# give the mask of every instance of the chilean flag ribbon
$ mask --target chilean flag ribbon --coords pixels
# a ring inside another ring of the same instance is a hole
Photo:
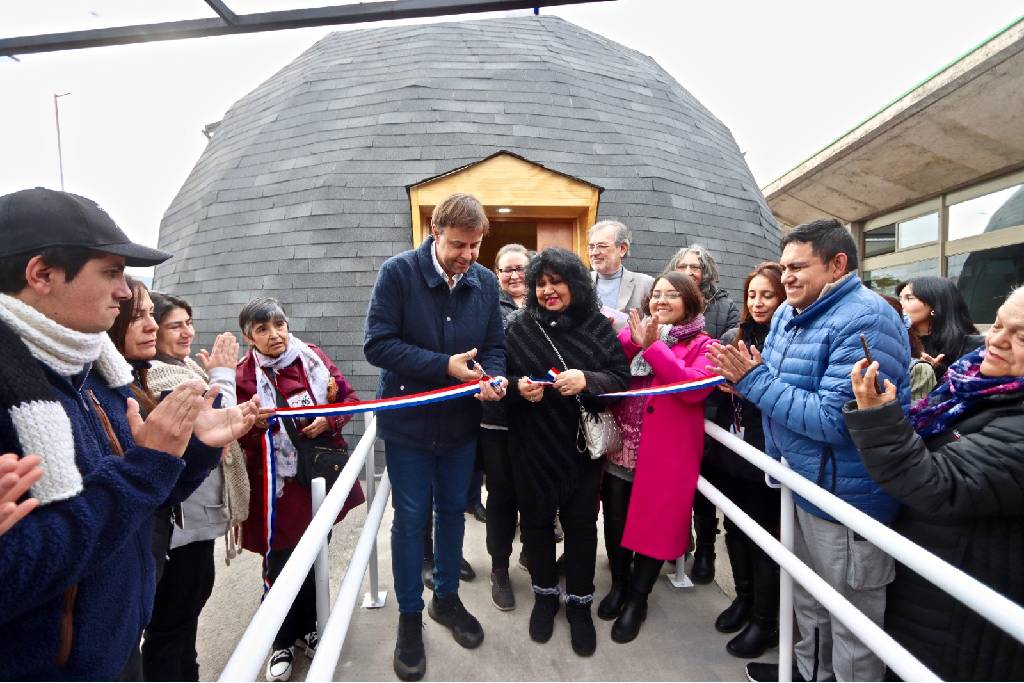
[[[312,418],[394,410],[469,397],[479,392],[479,383],[473,382],[434,390],[390,398],[290,408],[277,408],[268,420],[268,428],[264,434],[262,443],[264,459],[263,477],[264,499],[264,518],[266,522],[267,556],[272,546],[275,511],[276,487],[275,483],[276,471],[275,452],[272,431],[279,418]],[[642,389],[608,393],[596,395],[602,398],[624,398],[666,395],[699,390],[722,384],[726,381],[724,377],[715,375],[698,380],[681,382]],[[550,368],[545,378],[527,378],[530,383],[552,385],[560,372],[555,368]],[[270,589],[267,560],[265,555],[264,570],[264,593]],[[490,380],[493,385],[500,380]]]

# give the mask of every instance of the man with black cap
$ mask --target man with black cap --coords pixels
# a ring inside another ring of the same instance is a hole
[[[39,455],[44,473],[28,492],[40,506],[7,532],[0,543],[0,666],[3,678],[27,680],[132,679],[140,676],[136,655],[140,636],[149,618],[154,592],[154,563],[150,548],[152,516],[157,507],[187,497],[218,461],[222,446],[249,429],[257,414],[256,403],[229,410],[210,410],[214,396],[204,396],[200,383],[181,385],[143,420],[126,387],[133,381],[131,369],[106,334],[118,313],[120,302],[132,297],[124,276],[125,265],[144,266],[163,262],[172,255],[133,243],[95,202],[72,194],[37,188],[0,196],[0,454]],[[192,437],[201,443],[191,444],[187,460],[181,457]]]

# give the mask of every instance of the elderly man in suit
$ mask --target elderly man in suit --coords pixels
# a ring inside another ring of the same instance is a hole
[[[643,299],[652,287],[653,278],[645,274],[632,272],[625,268],[622,263],[629,251],[631,240],[631,232],[627,226],[620,222],[612,220],[605,220],[594,224],[588,231],[588,252],[593,270],[592,277],[595,283],[600,301],[606,308],[625,313],[633,308],[640,309]],[[617,331],[626,324],[626,316],[613,318],[613,325]]]

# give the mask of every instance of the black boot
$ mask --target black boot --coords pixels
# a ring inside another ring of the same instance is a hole
[[[553,631],[554,619],[560,607],[560,598],[557,592],[553,594],[543,594],[535,593],[535,603],[529,621],[529,634],[531,639],[536,642],[544,643],[551,639]]]
[[[633,553],[620,547],[613,551],[609,549],[609,560],[611,569],[612,583],[609,593],[600,601],[597,611],[597,616],[601,619],[607,621],[616,619],[621,613],[626,601],[629,591]]]
[[[591,602],[582,603],[572,599],[576,596],[567,596],[566,615],[570,630],[571,647],[576,654],[583,657],[587,657],[593,655],[596,649],[596,632],[591,614]]]
[[[635,639],[639,634],[642,624],[646,618],[648,609],[648,597],[661,572],[664,562],[638,554],[635,555],[632,578],[630,584],[630,591],[621,614],[615,621],[611,630],[611,636],[614,641],[620,643],[626,643]]]
[[[715,572],[715,543],[718,532],[717,516],[712,515],[694,515],[694,523],[696,534],[696,542],[692,569],[690,577],[695,584],[707,584],[714,580]]]
[[[755,658],[760,656],[768,649],[778,644],[778,605],[779,575],[778,565],[758,548],[751,548],[753,575],[753,615],[746,628],[726,644],[726,650],[734,656],[745,658]]]
[[[420,612],[400,614],[397,639],[393,660],[393,666],[396,674],[402,681],[418,681],[424,676],[426,667],[425,658],[425,652],[422,637],[422,616]]]
[[[727,532],[725,541],[733,573],[736,593],[736,598],[717,618],[714,625],[719,632],[732,633],[740,630],[749,620],[752,612],[753,602],[753,572],[749,541],[737,528]]]

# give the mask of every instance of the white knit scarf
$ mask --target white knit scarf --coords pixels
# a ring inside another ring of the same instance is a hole
[[[68,377],[79,374],[90,362],[109,387],[121,387],[133,382],[131,367],[119,353],[106,333],[81,333],[62,326],[32,307],[11,296],[0,294],[0,319],[18,338],[33,357],[59,375]],[[53,398],[52,386],[30,387],[31,399],[13,402],[7,407],[23,454],[38,454],[42,459],[43,478],[31,489],[31,494],[44,504],[72,497],[82,491],[82,478],[76,464],[74,438],[70,421],[60,403]]]
[[[266,371],[278,372],[292,365],[296,359],[300,360],[308,382],[313,394],[310,398],[318,405],[326,403],[329,383],[331,378],[330,372],[317,354],[306,344],[293,335],[289,335],[288,347],[278,357],[267,357],[253,347],[253,355],[258,367],[263,370],[256,373],[257,391],[261,406],[277,406],[277,396],[275,389]],[[273,434],[276,459],[275,491],[278,498],[282,495],[285,478],[294,477],[297,471],[297,451],[283,426]]]

